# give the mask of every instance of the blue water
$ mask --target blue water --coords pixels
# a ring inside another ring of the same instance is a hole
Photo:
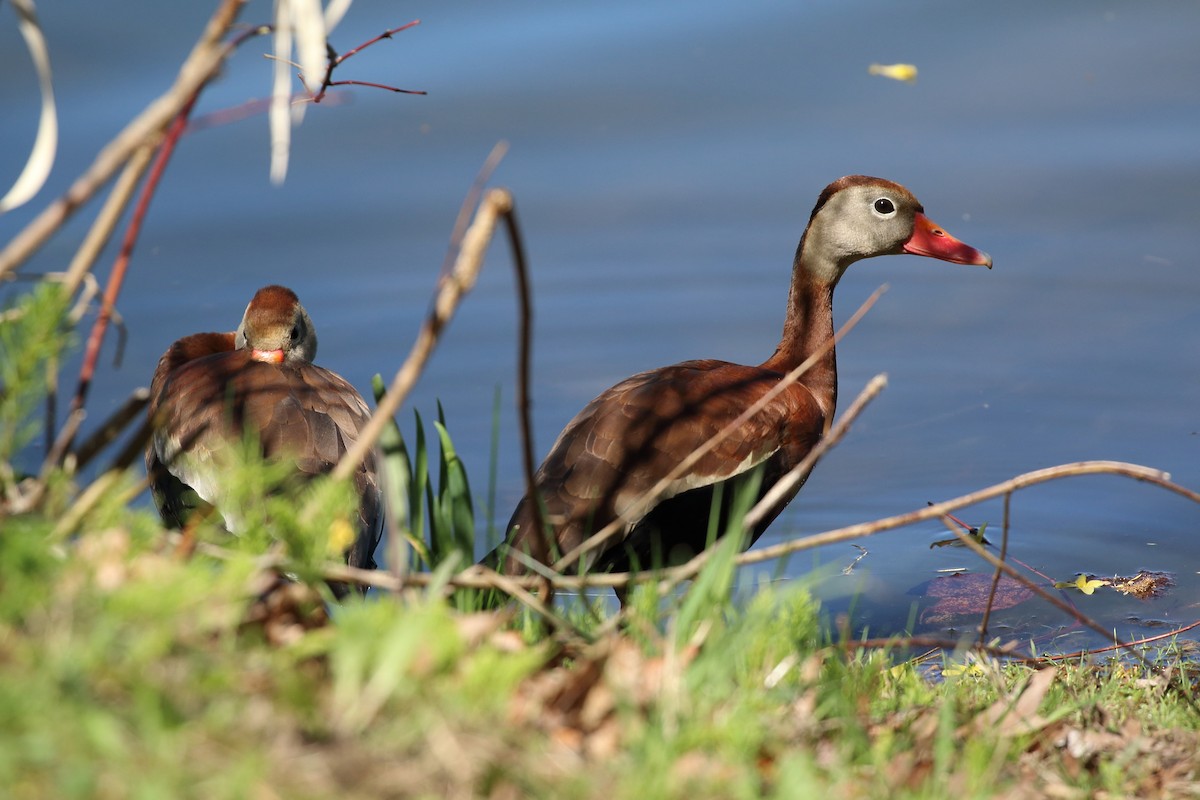
[[[266,119],[259,117],[198,132],[183,142],[152,208],[119,306],[130,332],[123,365],[102,370],[90,401],[93,422],[149,377],[164,346],[186,332],[233,327],[254,288],[284,282],[299,292],[320,330],[321,360],[366,391],[371,374],[398,369],[426,310],[458,206],[483,159],[499,139],[511,147],[493,181],[515,192],[533,272],[536,309],[534,411],[539,454],[586,400],[629,373],[697,356],[760,362],[777,342],[792,254],[818,190],[842,173],[872,173],[907,184],[941,225],[995,258],[992,272],[907,257],[862,262],[849,271],[837,293],[837,317],[842,321],[881,283],[891,288],[839,349],[843,405],[877,372],[888,372],[889,386],[767,534],[763,544],[917,508],[1050,464],[1097,458],[1128,460],[1167,470],[1183,485],[1200,488],[1200,275],[1195,258],[1199,243],[1200,5],[1173,3],[761,3],[386,4],[359,1],[332,38],[341,51],[417,16],[423,24],[348,61],[338,75],[429,91],[418,98],[356,88],[340,106],[312,108],[295,138],[286,185],[269,185]],[[132,1],[119,4],[41,3],[61,111],[62,145],[52,182],[33,206],[0,218],[0,236],[7,238],[72,179],[131,116],[167,87],[212,5]],[[1153,606],[1122,600],[1104,608],[1114,626],[1140,614],[1190,622],[1200,595],[1200,508],[1148,486],[1110,478],[1090,478],[1023,491],[1013,503],[1012,550],[1055,578],[1161,568],[1176,573],[1177,589]],[[408,405],[430,415],[439,397],[476,484],[485,481],[494,388],[504,393],[497,517],[501,525],[521,492],[513,396],[516,314],[508,254],[499,243]],[[902,627],[914,597],[905,593],[949,566],[978,566],[961,551],[927,549],[945,530],[934,523],[872,538],[854,574],[822,583],[832,607],[851,596],[875,631]],[[7,5],[0,7],[0,184],[15,175],[32,138],[38,97]],[[268,92],[266,42],[247,45],[202,100],[197,115],[219,110]],[[30,272],[63,268],[85,228],[78,220],[38,254]],[[915,86],[867,75],[870,62],[917,64]],[[840,545],[818,555],[837,574],[858,552]],[[1001,522],[997,501],[961,513],[972,524]],[[242,21],[265,21],[270,4],[253,3]],[[789,562],[787,575],[801,576],[813,563],[808,555]]]

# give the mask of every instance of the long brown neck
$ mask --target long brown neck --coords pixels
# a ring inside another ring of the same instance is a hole
[[[837,396],[836,354],[833,344],[834,331],[832,302],[834,287],[841,270],[829,265],[814,265],[806,263],[804,242],[802,241],[795,261],[787,311],[780,342],[774,354],[760,366],[785,374],[812,357],[814,364],[799,377],[799,382],[808,387],[824,409],[827,422],[833,419]]]

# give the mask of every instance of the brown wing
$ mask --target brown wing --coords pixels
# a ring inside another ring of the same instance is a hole
[[[237,440],[248,430],[258,434],[265,459],[289,459],[304,476],[327,473],[357,438],[369,417],[367,405],[351,385],[335,373],[310,364],[293,367],[258,362],[243,350],[218,352],[181,363],[161,378],[157,371],[152,391],[151,411],[156,422],[146,461],[153,482],[166,471],[205,501],[220,508],[223,493],[222,452],[230,441]],[[347,557],[352,566],[373,566],[372,554],[382,532],[383,517],[375,456],[372,452],[356,472],[355,485],[360,497],[360,535]],[[165,497],[164,518],[178,522],[179,502],[171,503],[173,487],[164,480],[154,493]],[[173,362],[170,349],[159,366]],[[227,524],[236,528],[237,523],[226,516]]]
[[[704,443],[777,384],[782,375],[757,367],[708,360],[687,362],[634,376],[606,391],[586,406],[563,430],[535,477],[560,555],[567,552],[609,523],[672,471],[690,453]],[[794,383],[669,485],[664,501],[729,480],[770,461],[773,479],[802,458],[820,437],[825,417],[811,393],[804,386]],[[529,548],[533,514],[528,497],[522,499],[509,524],[508,546],[527,552]],[[509,557],[503,565],[508,572],[521,572],[518,559]],[[626,536],[646,514],[638,515],[626,524]],[[663,537],[688,535],[682,530],[663,530]],[[622,546],[621,537],[615,537],[605,549]],[[588,565],[603,559],[603,550],[588,559]],[[488,561],[500,565],[499,550]]]
[[[189,487],[179,480],[168,466],[181,448],[178,442],[171,448],[167,444],[171,437],[169,432],[178,425],[171,400],[164,393],[172,373],[188,362],[215,354],[233,352],[235,335],[231,332],[224,333],[210,332],[191,335],[174,342],[159,360],[152,380],[148,413],[152,428],[151,438],[147,445],[144,458],[153,496],[161,516],[168,525],[180,527],[193,508],[202,502]],[[187,441],[183,441],[183,450],[191,444]]]

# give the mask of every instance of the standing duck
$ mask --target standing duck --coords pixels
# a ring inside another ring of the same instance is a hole
[[[198,333],[176,340],[159,360],[151,385],[149,416],[153,430],[144,458],[157,508],[166,523],[180,527],[198,499],[221,511],[231,532],[239,526],[233,514],[221,506],[226,495],[223,450],[249,431],[258,436],[264,459],[292,461],[299,476],[314,476],[329,472],[359,435],[371,415],[361,395],[342,377],[313,363],[318,343],[312,321],[293,291],[276,285],[261,288],[249,303],[236,332]],[[360,501],[357,538],[345,555],[350,566],[372,568],[384,521],[375,454],[371,454],[360,465],[353,479]]]
[[[686,472],[674,479],[655,505],[626,519],[618,532],[568,566],[572,570],[622,570],[677,562],[706,547],[715,487],[723,486],[726,508],[736,483],[761,467],[760,497],[815,447],[832,422],[838,397],[832,304],[834,288],[847,268],[859,259],[904,253],[991,268],[991,257],[955,239],[927,217],[919,201],[904,186],[882,179],[853,174],[833,182],[820,193],[796,252],[782,337],[773,354],[757,367],[712,360],[688,361],[632,376],[597,396],[564,428],[535,475],[536,490],[542,500],[552,560],[568,554],[619,517],[688,456],[779,383],[788,372],[816,354],[816,364]],[[482,562],[509,574],[522,574],[535,548],[532,535],[536,523],[530,496],[521,500],[507,525],[507,539]],[[775,505],[749,533],[752,544],[794,496],[802,483]]]

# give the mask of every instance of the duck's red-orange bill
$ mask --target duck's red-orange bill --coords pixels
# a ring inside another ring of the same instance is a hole
[[[251,355],[254,360],[266,363],[278,364],[283,362],[284,358],[284,353],[282,349],[267,350],[253,349]]]
[[[986,253],[968,245],[955,238],[919,211],[915,216],[913,234],[903,246],[903,251],[910,254],[935,258],[955,263],[986,266],[990,269],[993,263],[991,257]]]

